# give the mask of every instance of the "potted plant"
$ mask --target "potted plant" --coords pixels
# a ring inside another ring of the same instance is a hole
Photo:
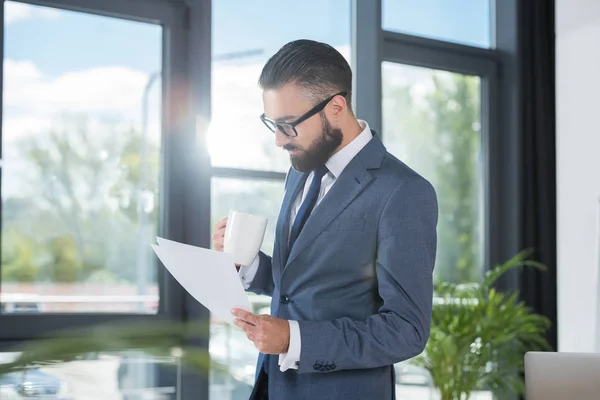
[[[508,271],[524,266],[529,266],[545,269],[542,264],[527,259],[530,251],[523,251],[505,263],[497,266],[488,272],[481,283],[465,285],[440,282],[435,285],[436,300],[433,307],[431,330],[429,339],[424,352],[409,362],[428,370],[434,385],[439,392],[441,400],[457,400],[468,399],[472,392],[479,389],[490,390],[498,399],[524,393],[523,369],[525,352],[532,350],[551,350],[544,336],[551,322],[543,316],[535,314],[518,299],[518,292],[502,293],[494,289],[494,283]]]

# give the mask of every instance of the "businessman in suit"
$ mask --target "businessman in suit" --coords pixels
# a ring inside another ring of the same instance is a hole
[[[240,310],[233,310],[236,325],[243,330],[259,351],[256,383],[251,399],[395,399],[394,364],[422,353],[428,339],[432,307],[432,275],[436,256],[438,207],[435,190],[429,182],[389,153],[366,121],[358,120],[351,109],[352,72],[344,57],[331,46],[314,41],[298,40],[287,44],[267,61],[258,82],[263,92],[264,114],[259,118],[274,133],[276,145],[289,153],[291,166],[285,181],[285,192],[277,224],[273,257],[260,252],[252,265],[238,267],[240,277],[247,291],[272,296],[271,315],[256,315]],[[225,219],[216,224],[213,240],[216,250],[222,250]]]

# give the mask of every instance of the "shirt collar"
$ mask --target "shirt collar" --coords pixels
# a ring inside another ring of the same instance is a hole
[[[341,174],[345,168],[352,160],[369,142],[373,136],[367,122],[363,120],[357,120],[363,129],[361,133],[354,139],[344,147],[334,154],[329,159],[325,164],[331,174],[337,179]]]

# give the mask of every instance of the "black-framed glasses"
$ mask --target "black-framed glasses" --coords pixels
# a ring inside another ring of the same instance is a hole
[[[273,132],[274,132],[278,129],[285,135],[289,137],[294,137],[299,136],[295,128],[298,125],[324,109],[327,104],[336,96],[340,95],[345,97],[347,94],[347,92],[339,92],[329,97],[321,102],[301,116],[292,122],[280,122],[274,121],[266,117],[264,113],[260,116],[261,121]]]

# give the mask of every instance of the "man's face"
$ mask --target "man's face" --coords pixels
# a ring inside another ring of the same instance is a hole
[[[278,129],[275,131],[276,145],[288,151],[290,155],[290,160],[293,168],[301,172],[308,172],[314,170],[325,163],[341,144],[343,136],[341,130],[331,126],[327,118],[327,106],[322,113],[317,113],[306,120],[295,126],[298,137],[288,137]],[[297,85],[289,84],[277,90],[264,90],[263,95],[264,114],[267,118],[279,122],[293,122],[315,106],[315,102],[308,97]]]

